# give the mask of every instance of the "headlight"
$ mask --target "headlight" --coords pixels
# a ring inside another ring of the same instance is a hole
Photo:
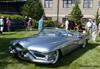
[[[23,49],[23,48],[18,42],[15,46],[15,49],[18,51],[22,51]]]

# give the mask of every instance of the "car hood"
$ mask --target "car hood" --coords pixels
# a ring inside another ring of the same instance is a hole
[[[55,37],[50,37],[42,36],[38,36],[36,37],[31,37],[22,39],[18,41],[19,44],[25,48],[30,49],[28,50],[33,50],[46,53],[52,51],[53,51],[58,48],[59,48],[59,46],[69,40],[64,38],[66,37],[57,37],[59,36]]]

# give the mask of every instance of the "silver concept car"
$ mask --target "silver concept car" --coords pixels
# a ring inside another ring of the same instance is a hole
[[[86,47],[87,41],[87,37],[88,37],[87,33],[83,33],[76,31],[66,31],[62,29],[54,28],[49,28],[45,29],[40,33],[38,35],[25,38],[11,41],[10,43],[9,50],[12,55],[16,55],[17,56],[21,59],[22,59],[34,62],[43,63],[52,63],[52,64],[56,63],[61,55],[64,55],[70,52],[78,47],[84,47],[82,48]]]

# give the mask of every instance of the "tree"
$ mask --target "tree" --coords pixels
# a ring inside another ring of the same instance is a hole
[[[76,23],[76,24],[81,25],[81,20],[83,16],[82,12],[81,11],[77,2],[76,1],[75,5],[72,10],[70,15],[71,15],[72,20]]]
[[[37,20],[40,19],[44,12],[42,5],[40,1],[41,0],[27,0],[23,7],[22,8],[22,15],[24,16],[28,16],[33,18]]]
[[[99,9],[98,7],[96,14],[96,17],[95,17],[97,25],[100,21],[99,16]]]

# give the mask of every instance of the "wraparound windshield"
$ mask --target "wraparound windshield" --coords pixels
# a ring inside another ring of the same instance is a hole
[[[66,31],[63,29],[59,29],[57,28],[53,29],[55,28],[51,29],[45,29],[39,34],[43,36],[43,35],[46,36],[73,36],[73,35],[70,31]]]

